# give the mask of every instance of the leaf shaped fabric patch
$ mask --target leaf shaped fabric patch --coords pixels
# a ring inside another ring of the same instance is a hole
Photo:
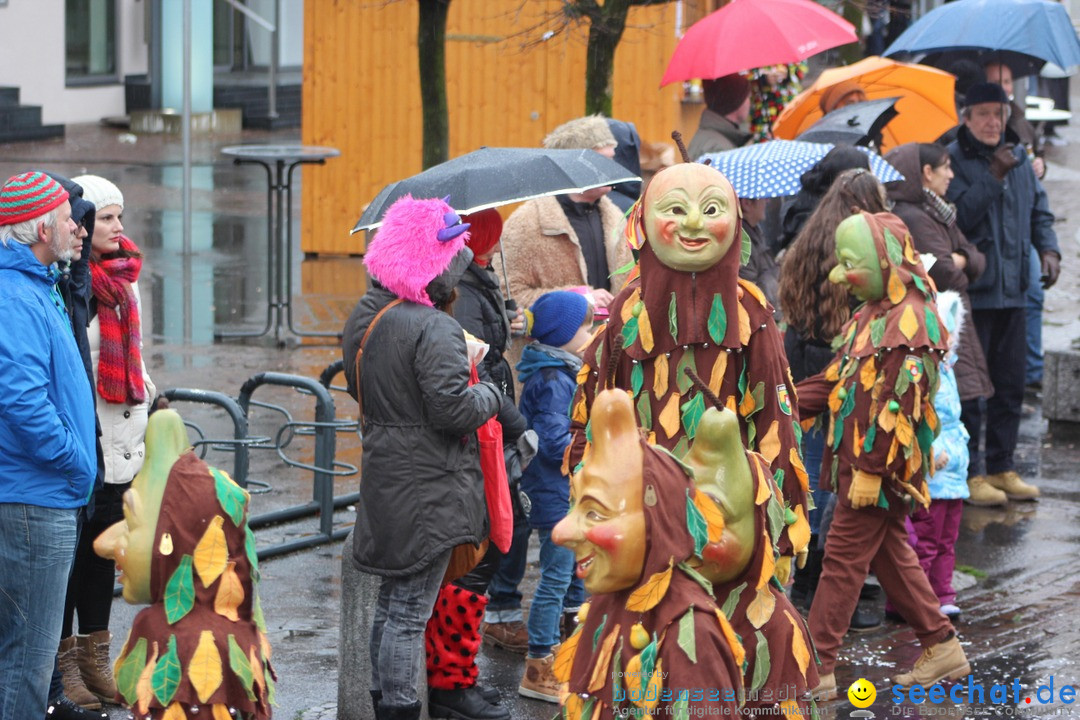
[[[777,420],[773,420],[770,425],[768,430],[759,442],[758,450],[769,464],[771,465],[780,453],[781,446],[779,436],[779,424]]]
[[[678,394],[672,393],[669,397],[659,416],[659,424],[668,438],[674,438],[678,434],[680,427],[680,398]]]
[[[605,613],[593,634],[592,641],[592,650],[595,651],[605,628],[608,617]]]
[[[696,653],[696,643],[694,609],[692,604],[687,611],[678,622],[678,636],[677,643],[693,664],[696,664],[697,660]]]
[[[647,307],[643,306],[638,318],[639,339],[642,349],[646,352],[651,352],[654,346],[654,335]]]
[[[595,656],[592,675],[587,688],[589,692],[597,692],[604,686],[611,671],[610,665],[616,642],[620,636],[621,628],[620,624],[615,624],[611,631],[606,637],[600,647],[599,651]]]
[[[696,374],[697,372],[694,346],[690,345],[684,350],[677,365],[675,382],[680,394],[684,394],[692,387],[693,382],[685,371],[688,368]]]
[[[552,671],[556,678],[561,682],[568,682],[572,666],[578,643],[583,633],[582,629],[584,625],[579,625],[577,630],[561,645],[553,663]]]
[[[146,664],[138,678],[136,690],[137,702],[134,706],[140,714],[145,714],[149,712],[150,704],[153,697],[152,683],[151,678],[157,662],[159,652],[158,643],[154,641],[152,656]]]
[[[129,706],[133,706],[136,701],[136,686],[141,672],[146,664],[147,642],[146,638],[140,637],[127,653],[118,661],[115,672],[115,680],[119,691]]]
[[[716,617],[726,640],[733,653],[734,658],[737,665],[740,669],[744,669],[745,657],[745,649],[737,636],[726,615],[719,610],[715,610]]]
[[[863,391],[869,392],[873,386],[876,379],[877,373],[876,362],[874,356],[869,356],[863,362],[860,371],[860,381]]]
[[[904,337],[910,341],[914,338],[919,328],[919,324],[914,310],[912,306],[908,305],[904,310],[899,321],[898,326]]]
[[[687,499],[686,508],[687,528],[694,541],[694,552],[695,556],[700,557],[704,548],[708,543],[708,528],[705,518],[697,506],[690,500],[689,495],[691,491],[687,489]]]
[[[693,497],[693,504],[701,513],[707,525],[708,541],[712,543],[717,542],[721,539],[725,524],[723,515],[715,500],[706,493],[700,490],[695,490]]]
[[[803,632],[803,626],[788,610],[784,610],[785,614],[792,626],[792,652],[805,682],[806,676],[806,671],[810,663],[810,653]]]
[[[229,562],[225,571],[222,575],[214,603],[214,611],[236,623],[239,619],[238,610],[245,597],[243,586],[240,578],[235,570],[235,562]]]
[[[151,685],[154,695],[162,706],[168,706],[175,694],[181,679],[181,670],[180,661],[177,650],[177,643],[175,635],[169,635],[166,653],[159,659],[151,676]]]
[[[643,369],[641,363],[637,362],[632,363],[631,376],[631,391],[633,397],[637,397],[641,392],[643,386],[644,378]]]
[[[668,311],[669,331],[671,337],[677,341],[678,339],[677,301],[675,292],[672,292],[670,299]]]
[[[215,490],[219,504],[232,521],[235,526],[239,527],[242,523],[248,497],[246,491],[241,488],[224,472],[211,466],[210,471],[215,481]]]
[[[650,432],[653,428],[652,405],[653,398],[648,393],[644,393],[639,396],[636,406],[637,410],[639,423],[643,429]]]
[[[693,397],[681,406],[682,414],[682,426],[685,432],[686,437],[692,439],[695,437],[697,427],[705,411],[705,403],[703,394],[700,391],[695,393]]]
[[[788,539],[797,553],[807,546],[811,537],[810,527],[802,506],[800,505],[795,507],[794,512],[796,518],[795,522],[788,526]]]
[[[890,261],[895,265],[900,266],[903,262],[903,250],[900,241],[893,235],[889,229],[885,228],[884,233],[887,254]]]
[[[770,651],[767,640],[759,629],[755,634],[756,643],[753,675],[751,683],[751,690],[755,692],[759,691],[766,683],[771,669],[771,662]]]
[[[195,592],[192,570],[193,562],[191,555],[184,555],[166,585],[164,597],[164,605],[166,617],[169,624],[174,624],[188,614],[194,606]],[[168,704],[162,700],[163,705]]]
[[[162,720],[186,720],[187,716],[184,707],[178,702],[174,702],[168,706],[162,716]]]
[[[201,703],[207,703],[220,686],[223,679],[222,660],[211,630],[201,631],[198,644],[188,664],[187,672],[189,680]]]
[[[622,334],[624,341],[624,347],[629,347],[637,340],[639,332],[638,331],[638,318],[632,316],[623,326],[621,334]]]
[[[647,612],[657,605],[663,598],[667,591],[670,584],[673,567],[673,561],[671,561],[666,569],[653,574],[646,582],[632,592],[626,602],[626,609],[630,612]]]
[[[875,348],[881,348],[886,326],[886,321],[884,317],[880,317],[870,322],[871,341]]]
[[[710,389],[716,396],[720,395],[727,367],[728,353],[722,352],[717,357],[712,366],[708,383]]]
[[[739,602],[742,593],[747,587],[747,583],[743,582],[738,586],[731,590],[728,596],[725,600],[721,609],[723,613],[727,618],[731,618]]]
[[[245,553],[250,565],[253,584],[257,583],[259,577],[257,548],[254,533],[249,526],[245,528]]]
[[[738,305],[739,336],[741,345],[745,346],[749,344],[752,329],[749,316],[747,311],[740,302]]]
[[[215,515],[195,548],[193,556],[194,566],[204,587],[209,587],[220,575],[225,569],[228,557],[227,543],[223,529],[224,517],[220,515]]]
[[[228,638],[229,660],[230,667],[235,675],[240,681],[250,700],[257,701],[252,687],[254,682],[253,671],[249,660],[247,656],[238,644],[234,635],[230,634]]]
[[[660,354],[653,360],[653,393],[657,399],[663,398],[667,392],[669,384],[669,360],[667,354]]]
[[[924,306],[925,323],[927,330],[928,337],[932,342],[937,343],[941,341],[941,335],[939,323],[936,315],[932,309],[928,306]]]
[[[249,660],[252,667],[254,683],[258,687],[259,691],[257,694],[259,698],[264,697],[266,690],[266,683],[264,673],[263,664],[257,654],[255,646],[249,647]]]
[[[899,305],[903,300],[906,295],[906,289],[897,272],[894,269],[889,275],[887,292],[889,300],[895,305]]]
[[[641,298],[640,286],[633,290],[629,296],[624,302],[620,309],[620,319],[624,325],[633,317],[633,310]]]
[[[713,297],[707,322],[707,328],[710,336],[715,344],[721,344],[726,336],[727,324],[727,318],[721,295],[717,294]]]
[[[761,628],[771,617],[775,609],[776,599],[769,589],[768,585],[757,589],[755,597],[747,608],[747,618],[755,628]]]

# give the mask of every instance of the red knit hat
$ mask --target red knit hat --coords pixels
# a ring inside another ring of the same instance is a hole
[[[13,225],[41,216],[56,208],[69,199],[69,195],[58,182],[42,172],[34,171],[20,174],[9,178],[0,190],[0,226]]]

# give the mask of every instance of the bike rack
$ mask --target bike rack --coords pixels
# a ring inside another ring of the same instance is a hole
[[[253,529],[318,513],[320,517],[319,534],[260,549],[259,558],[282,554],[344,538],[349,530],[345,528],[335,530],[333,526],[333,510],[353,504],[359,499],[359,491],[338,497],[333,496],[333,477],[355,475],[359,470],[355,465],[335,460],[337,432],[355,425],[354,421],[339,421],[335,419],[335,404],[327,388],[314,379],[302,376],[275,372],[264,372],[249,378],[241,388],[237,401],[246,421],[249,408],[254,405],[277,411],[285,417],[285,423],[280,427],[274,440],[249,444],[250,449],[271,449],[276,451],[280,459],[288,465],[312,471],[314,475],[313,498],[311,502],[265,513],[249,518],[248,525]],[[264,385],[292,387],[316,398],[315,422],[295,421],[286,409],[276,405],[254,401],[252,397],[256,389]],[[299,431],[315,434],[315,451],[314,464],[301,463],[288,457],[283,450]]]

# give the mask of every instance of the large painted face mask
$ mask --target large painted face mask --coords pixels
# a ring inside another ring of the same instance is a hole
[[[151,603],[151,562],[155,549],[154,544],[159,516],[170,470],[175,462],[190,446],[184,424],[178,413],[172,410],[162,410],[155,413],[147,427],[146,438],[146,456],[143,467],[133,480],[131,488],[124,494],[123,503],[124,520],[112,525],[94,541],[94,551],[104,558],[113,559],[121,573],[120,579],[125,600],[133,604]],[[172,551],[170,547],[159,548],[165,555]],[[167,534],[162,536],[162,543],[170,542]]]
[[[581,471],[571,478],[571,511],[553,530],[552,537],[556,543],[570,548],[575,552],[577,576],[583,579],[586,590],[592,594],[612,593],[635,586],[643,573],[646,545],[645,520],[643,509],[643,454],[632,406],[626,393],[602,393],[593,404],[592,423],[594,442],[590,458]]]
[[[728,251],[733,243],[738,225],[738,204],[732,186],[722,174],[706,165],[695,163],[682,163],[666,169],[657,175],[649,185],[645,210],[648,243],[659,260],[666,266],[682,272],[701,272],[715,265]]]
[[[829,281],[843,287],[859,300],[864,302],[878,300],[884,297],[884,286],[881,260],[878,255],[870,226],[862,215],[853,215],[840,223],[836,231],[836,254],[838,263],[829,274]]]

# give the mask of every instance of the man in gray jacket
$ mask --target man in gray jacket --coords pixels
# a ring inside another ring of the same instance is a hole
[[[970,434],[971,463],[968,471],[973,485],[983,480],[1006,493],[1010,499],[1033,499],[1039,496],[1038,488],[1023,481],[1015,471],[1014,452],[1017,441],[1025,379],[1026,343],[1025,293],[1027,289],[1032,246],[1039,253],[1042,286],[1049,289],[1058,279],[1061,256],[1045,191],[1036,177],[1024,149],[1003,140],[1009,109],[1009,97],[1000,85],[984,83],[970,87],[962,110],[963,122],[955,141],[948,146],[955,175],[946,197],[957,205],[957,226],[987,258],[986,271],[968,287],[975,327],[987,358],[994,395],[982,406],[978,399],[962,403],[962,419]],[[986,423],[985,460],[978,451],[984,414]]]

